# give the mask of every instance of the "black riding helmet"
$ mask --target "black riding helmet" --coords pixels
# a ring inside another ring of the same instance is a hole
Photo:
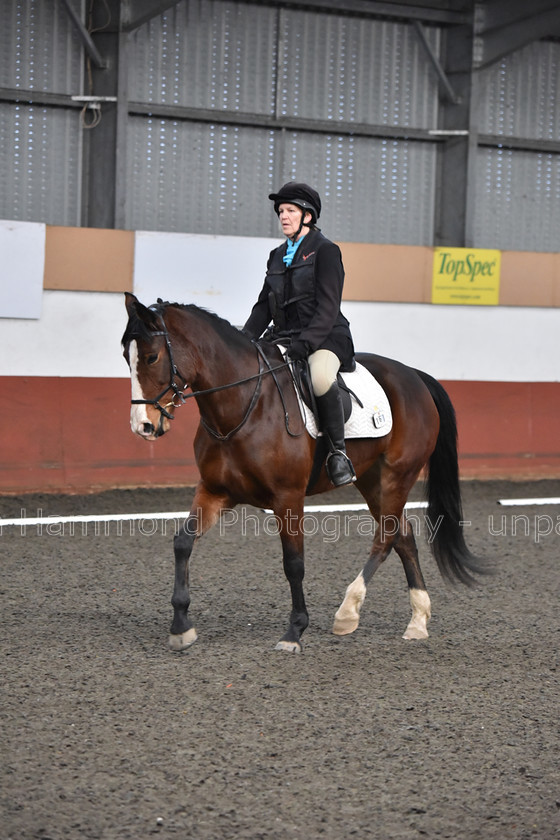
[[[321,200],[318,192],[307,184],[292,181],[284,185],[277,193],[271,193],[268,198],[274,202],[274,210],[278,216],[279,206],[283,203],[288,203],[293,204],[301,208],[304,212],[309,212],[312,217],[311,225],[316,224],[321,212]]]

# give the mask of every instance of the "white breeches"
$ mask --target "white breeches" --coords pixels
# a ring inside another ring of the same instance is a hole
[[[320,397],[327,393],[331,386],[336,380],[340,365],[340,361],[334,352],[326,349],[320,349],[309,355],[308,360],[312,386],[314,395]]]

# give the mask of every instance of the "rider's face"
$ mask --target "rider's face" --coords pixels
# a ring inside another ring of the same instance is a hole
[[[297,232],[301,223],[302,211],[298,206],[288,203],[282,203],[278,209],[278,215],[284,236],[293,237]],[[308,224],[312,218],[310,213],[306,212],[304,222]],[[307,232],[302,230],[302,233]]]

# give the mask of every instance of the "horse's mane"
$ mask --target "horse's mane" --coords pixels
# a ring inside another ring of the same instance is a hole
[[[194,304],[183,304],[175,302],[169,302],[158,299],[158,303],[149,308],[156,315],[161,315],[164,319],[167,308],[173,308],[190,313],[195,317],[205,322],[216,331],[219,336],[230,345],[240,349],[250,347],[250,340],[247,336],[228,321],[209,310]],[[133,339],[149,341],[152,336],[152,332],[143,320],[134,314],[129,320],[122,338],[123,346]]]

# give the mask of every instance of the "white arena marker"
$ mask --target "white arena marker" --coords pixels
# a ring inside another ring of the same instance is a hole
[[[109,514],[89,515],[59,516],[53,515],[37,517],[25,517],[0,519],[0,528],[12,526],[18,527],[48,525],[71,523],[93,523],[150,520],[166,520],[175,519],[186,520],[190,511],[180,511],[178,512],[152,512],[121,514]],[[324,513],[348,510],[368,510],[366,502],[354,504],[312,505],[303,507],[305,513]],[[427,508],[427,502],[412,502],[405,505],[405,509],[418,508]],[[269,509],[264,513],[273,513]]]
[[[345,510],[368,510],[367,504],[365,502],[354,504],[324,505],[310,505],[304,507],[304,512],[333,512]],[[428,502],[410,502],[405,505],[405,509],[420,508],[428,507]]]
[[[504,499],[498,501],[499,504],[505,506],[521,506],[544,505],[556,505],[560,504],[560,497],[551,497],[547,498]]]
[[[89,523],[149,520],[186,519],[190,513],[187,510],[182,512],[172,512],[117,514],[62,516],[28,517],[8,519],[0,519],[0,528],[6,526],[27,526],[44,525],[64,523]]]
[[[358,510],[368,510],[367,504],[364,502],[361,503],[349,504],[315,505],[304,506],[304,513],[322,513]],[[428,502],[421,501],[419,502],[410,502],[405,505],[405,509],[423,508],[427,508]],[[267,509],[263,509],[266,514],[271,514],[273,510]]]

